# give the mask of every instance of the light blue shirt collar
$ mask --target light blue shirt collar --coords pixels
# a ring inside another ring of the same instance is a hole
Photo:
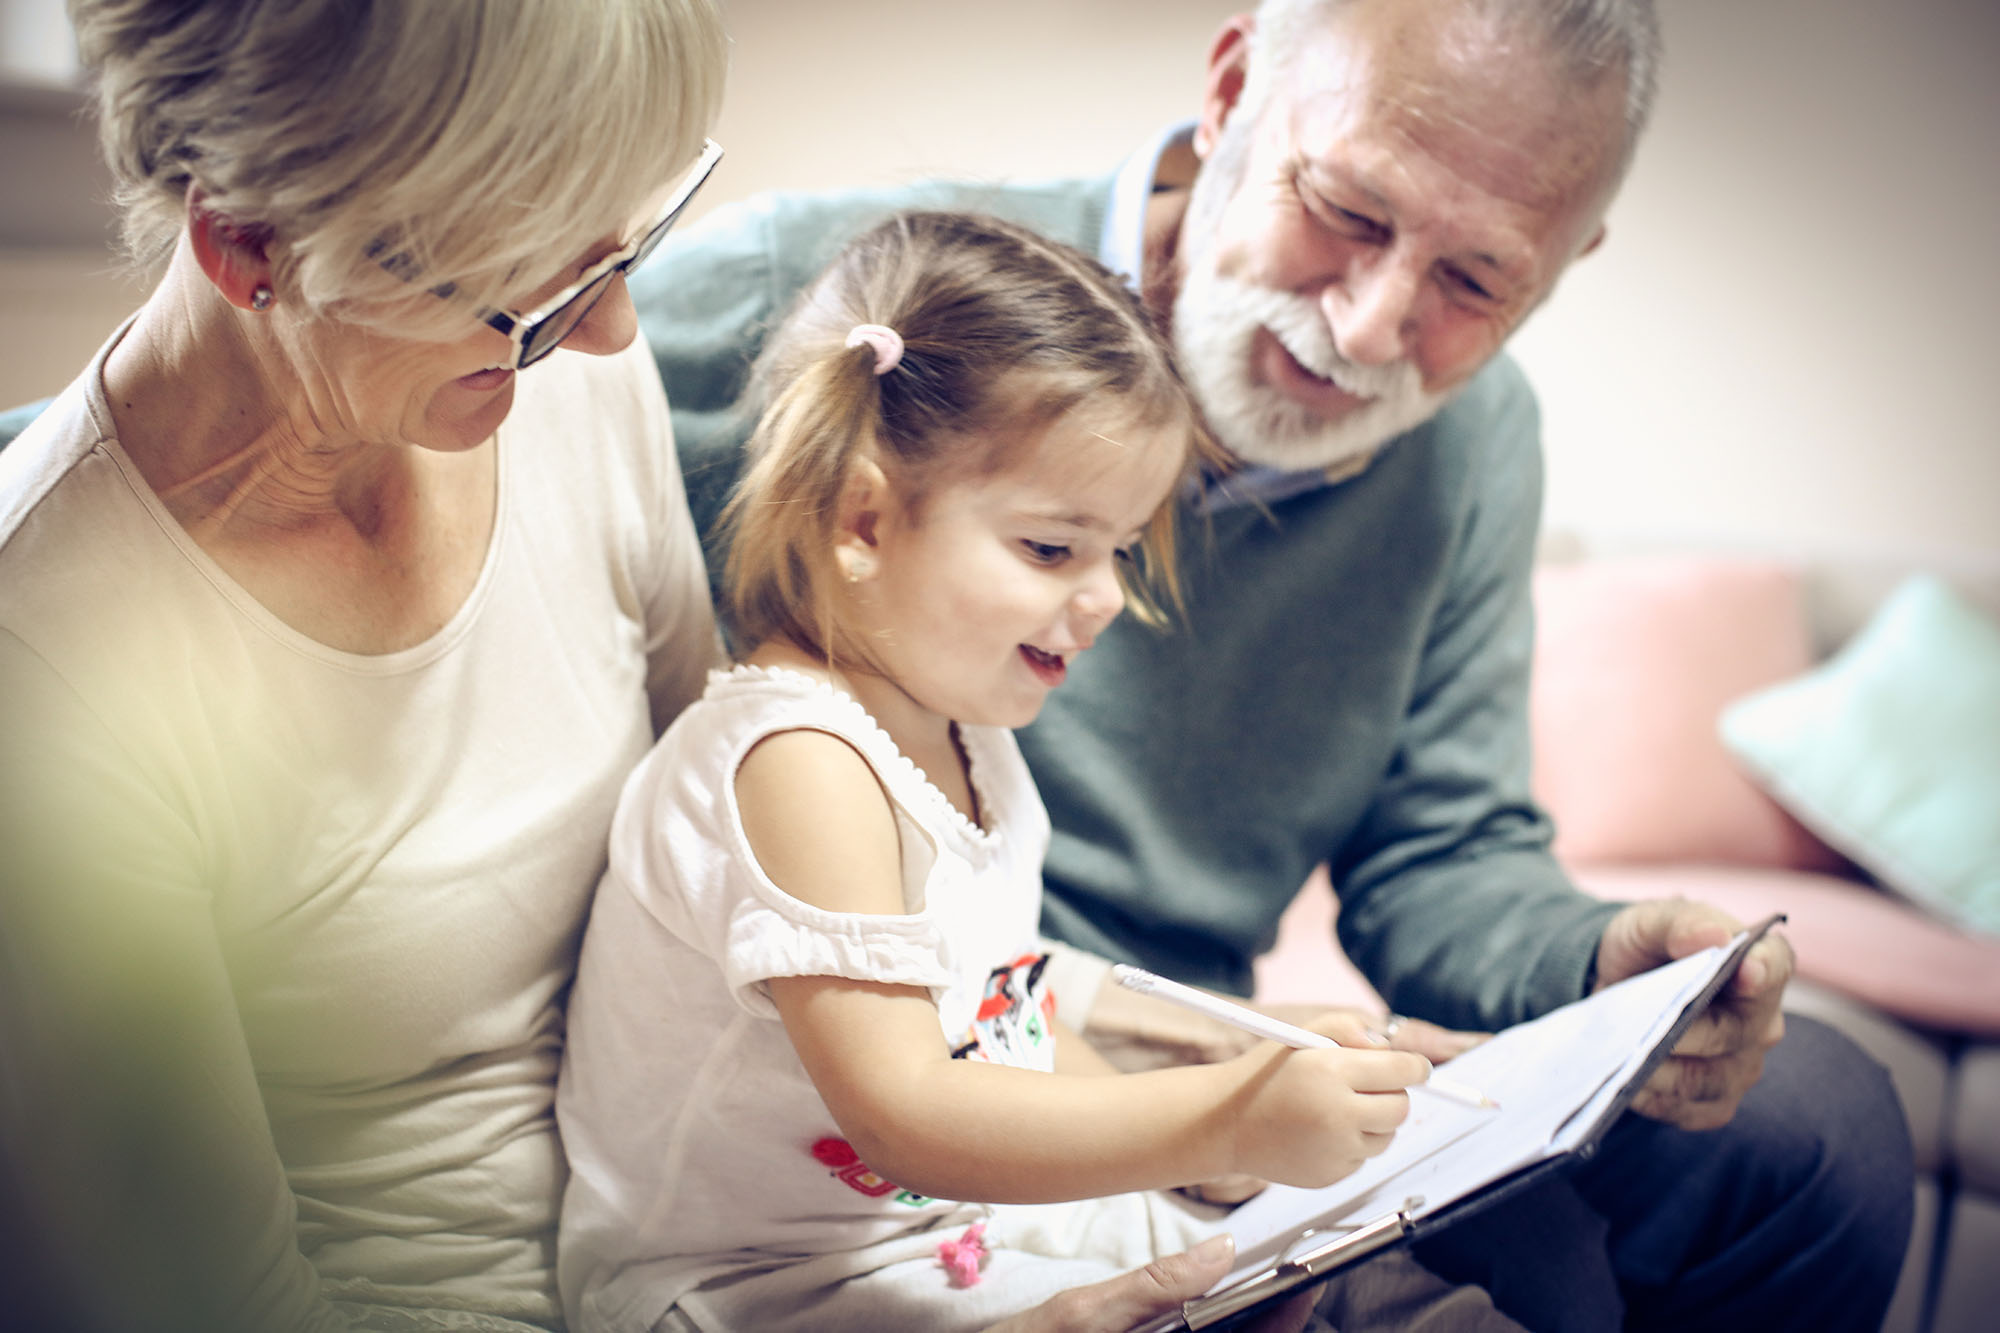
[[[1143,269],[1145,219],[1160,160],[1170,148],[1192,139],[1196,123],[1191,120],[1167,125],[1124,162],[1115,177],[1098,244],[1098,259],[1113,273],[1123,278],[1135,290],[1139,290]]]

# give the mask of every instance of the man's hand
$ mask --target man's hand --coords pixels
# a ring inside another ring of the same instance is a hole
[[[1347,1047],[1382,1047],[1418,1053],[1438,1065],[1491,1038],[1489,1033],[1449,1029],[1428,1021],[1394,1014],[1379,1015],[1352,1008],[1334,1008],[1299,1005],[1255,1005],[1259,1010],[1293,1024],[1318,1030]]]
[[[1224,1234],[1208,1240],[1188,1251],[1164,1257],[1134,1271],[1093,1285],[1071,1289],[992,1328],[987,1333],[1121,1333],[1178,1310],[1183,1303],[1201,1295],[1231,1270],[1235,1252],[1232,1239]],[[1298,1333],[1311,1317],[1313,1294],[1309,1290],[1246,1326],[1256,1333]]]
[[[1730,982],[1684,1035],[1632,1103],[1634,1111],[1693,1131],[1726,1125],[1762,1072],[1764,1054],[1783,1037],[1782,994],[1795,966],[1792,950],[1782,936],[1767,933],[1748,953]],[[1743,925],[1719,909],[1680,898],[1634,903],[1610,919],[1599,942],[1595,990],[1708,947],[1725,944]]]

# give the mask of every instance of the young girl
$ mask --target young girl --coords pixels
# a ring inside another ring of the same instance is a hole
[[[625,788],[571,1003],[558,1113],[573,1174],[564,1203],[560,1274],[572,1329],[971,1329],[1200,1240],[1215,1228],[1165,1190],[1236,1173],[1312,1186],[1343,1176],[1387,1142],[1427,1064],[1406,1052],[1257,1050],[1224,1064],[1118,1076],[1053,1014],[1038,955],[1039,869],[1050,826],[1012,737],[1131,595],[1146,615],[1172,595],[1171,498],[1201,434],[1191,403],[1138,303],[1093,261],[1009,224],[963,215],[906,214],[855,241],[808,293],[766,352],[767,407],[731,510],[727,598],[742,655],[668,731]]]

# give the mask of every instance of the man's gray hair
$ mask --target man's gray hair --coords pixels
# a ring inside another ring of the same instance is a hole
[[[1653,107],[1663,51],[1655,0],[1456,0],[1465,10],[1495,27],[1531,34],[1576,86],[1591,86],[1607,75],[1622,72],[1626,85],[1625,134],[1621,168],[1628,166]],[[1276,85],[1288,75],[1296,54],[1311,31],[1357,0],[1264,0],[1256,12],[1256,27],[1250,38],[1250,59],[1242,103],[1255,121]]]

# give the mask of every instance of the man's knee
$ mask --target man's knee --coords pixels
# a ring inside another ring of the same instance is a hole
[[[1790,1322],[1820,1310],[1822,1327],[1863,1326],[1885,1308],[1902,1261],[1912,1220],[1914,1171],[1907,1121],[1885,1070],[1846,1038],[1814,1020],[1793,1016],[1761,1079],[1728,1127],[1697,1135],[1627,1116],[1579,1183],[1587,1196],[1612,1222],[1613,1253],[1636,1325],[1657,1312],[1665,1325],[1698,1317],[1715,1327],[1748,1326],[1767,1316]]]
[[[1862,1266],[1882,1288],[1884,1302],[1902,1263],[1913,1221],[1915,1172],[1911,1135],[1903,1106],[1886,1069],[1842,1034],[1816,1020],[1790,1014],[1787,1035],[1779,1049],[1797,1042],[1802,1058],[1785,1071],[1784,1098],[1765,1112],[1767,1118],[1775,1113],[1800,1141],[1809,1133],[1817,1143],[1811,1160],[1798,1163],[1802,1186],[1821,1201],[1818,1216],[1845,1234],[1844,1263]]]
[[[1748,1143],[1737,1151],[1755,1152],[1767,1165],[1772,1189],[1811,1192],[1823,1200],[1827,1219],[1867,1231],[1910,1211],[1915,1171],[1910,1133],[1902,1105],[1886,1070],[1846,1037],[1815,1019],[1787,1016],[1787,1034],[1767,1064],[1767,1074],[1739,1114]],[[1898,1257],[1908,1225],[1896,1239]]]

